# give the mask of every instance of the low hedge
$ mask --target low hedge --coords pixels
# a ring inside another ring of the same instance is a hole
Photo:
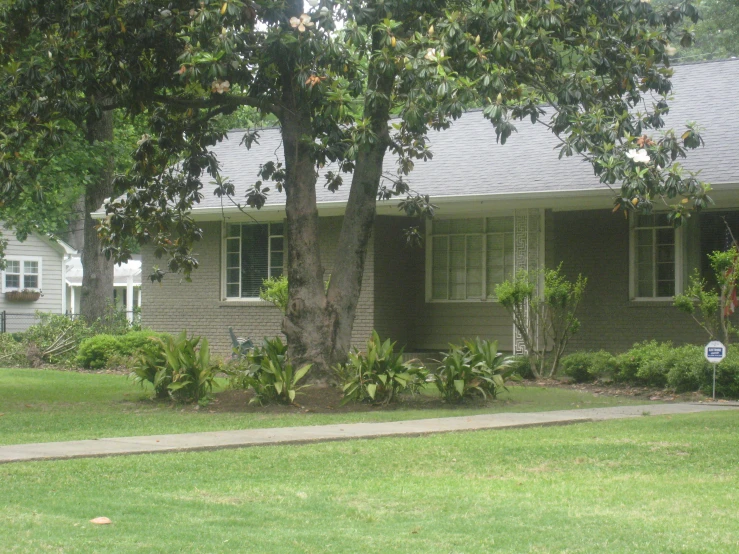
[[[116,335],[100,334],[82,341],[78,350],[76,360],[79,365],[88,369],[100,369],[106,367],[113,360],[118,360],[132,357],[140,353],[146,353],[150,354],[158,350],[158,346],[152,339],[165,337],[166,333],[159,333],[151,331],[134,331],[123,335]]]
[[[595,352],[576,352],[562,359],[563,372],[577,382],[590,382],[596,379],[610,378],[617,382],[642,386],[667,387],[678,392],[702,391],[707,394],[711,394],[713,379],[713,366],[704,359],[703,347],[691,345],[675,347],[670,343],[659,343],[655,341],[646,341],[634,345],[630,350],[617,356],[613,356],[605,351]],[[739,347],[730,348],[726,359],[717,366],[717,375],[716,388],[717,396],[728,398],[739,398]]]

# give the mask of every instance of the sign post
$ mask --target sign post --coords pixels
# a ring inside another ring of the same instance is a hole
[[[706,345],[704,353],[707,361],[713,364],[713,400],[716,400],[716,365],[726,358],[726,348],[720,341],[711,341]]]

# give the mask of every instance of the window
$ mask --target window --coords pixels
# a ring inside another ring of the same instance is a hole
[[[638,298],[671,298],[676,294],[677,286],[676,276],[677,256],[678,250],[676,229],[670,224],[665,213],[645,216],[637,216],[632,232],[632,283],[633,289],[632,296]]]
[[[260,288],[264,279],[281,276],[283,272],[285,245],[283,223],[265,223],[263,224],[231,224],[227,226],[225,253],[225,285],[227,298],[258,298]]]
[[[430,299],[435,300],[466,300],[490,298],[494,296],[494,286],[513,276],[514,217],[495,217],[488,218],[437,220],[433,222],[429,244],[431,248],[430,259]]]
[[[6,268],[3,273],[2,284],[3,291],[12,290],[22,290],[27,289],[40,290],[41,286],[41,258],[21,257],[23,258],[8,258],[6,261]]]

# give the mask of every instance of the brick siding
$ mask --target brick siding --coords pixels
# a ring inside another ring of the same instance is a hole
[[[231,343],[228,331],[229,326],[233,327],[237,336],[250,337],[256,341],[265,336],[281,335],[282,313],[276,307],[264,302],[223,301],[221,290],[221,222],[202,223],[203,239],[195,248],[195,255],[199,262],[199,267],[192,275],[192,281],[188,283],[179,275],[167,275],[161,284],[152,282],[144,277],[142,285],[142,325],[163,332],[178,333],[185,329],[190,333],[207,337],[214,353],[223,356],[231,355]],[[374,277],[374,249],[372,243],[367,256],[365,276],[359,301],[352,340],[355,345],[363,345],[373,329],[374,305],[373,285]],[[322,260],[328,277],[332,271],[335,255],[334,250],[341,224],[342,217],[322,218],[320,231]],[[154,265],[163,264],[163,260],[157,260],[150,248],[144,248],[142,254],[142,268],[146,276]]]
[[[634,302],[629,300],[629,225],[621,214],[615,215],[603,210],[592,211],[554,212],[547,239],[553,255],[547,259],[557,264],[563,261],[563,270],[572,278],[581,272],[589,281],[579,314],[582,325],[579,332],[570,343],[568,351],[605,349],[615,353],[627,350],[636,342],[647,340],[671,341],[676,344],[705,342],[707,336],[688,315],[678,311],[670,302]]]

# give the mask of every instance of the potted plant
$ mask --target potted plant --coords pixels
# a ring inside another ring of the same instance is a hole
[[[42,296],[42,292],[38,290],[26,289],[21,290],[5,291],[5,297],[7,301],[28,302],[36,301]]]

